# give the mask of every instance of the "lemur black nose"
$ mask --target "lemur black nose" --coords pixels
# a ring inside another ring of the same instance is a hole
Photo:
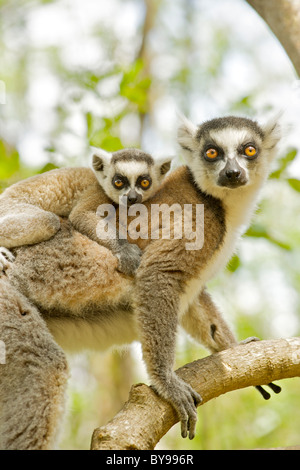
[[[241,175],[241,171],[237,169],[228,169],[225,174],[226,174],[226,177],[231,180],[235,180],[239,178]]]
[[[133,204],[137,202],[137,196],[128,196],[128,202],[131,204]]]

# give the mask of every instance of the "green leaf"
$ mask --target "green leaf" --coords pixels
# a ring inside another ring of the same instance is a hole
[[[265,227],[259,224],[254,224],[246,231],[245,236],[257,238],[263,238],[267,240],[273,244],[281,248],[289,251],[292,249],[290,245],[277,239],[267,231]]]
[[[12,147],[5,142],[0,140],[0,179],[4,180],[11,177],[15,173],[20,170],[20,162],[19,155],[16,149]]]
[[[91,136],[93,132],[93,117],[91,112],[87,112],[85,116],[86,117],[87,131],[88,138],[91,137]]]
[[[290,163],[294,160],[298,153],[297,149],[291,149],[287,154],[278,161],[279,167],[279,168],[270,174],[270,178],[274,179],[278,179],[286,169]]]
[[[246,236],[253,237],[262,237],[267,238],[268,236],[265,227],[259,224],[253,224],[247,231],[245,234]]]
[[[149,88],[151,84],[151,79],[145,76],[143,62],[139,59],[127,70],[123,71],[123,76],[120,85],[120,95],[126,98],[130,102],[136,105],[140,112],[147,112],[148,92]]]
[[[113,152],[119,150],[123,148],[121,141],[119,138],[114,136],[109,135],[103,139],[101,143],[100,147],[109,152]]]
[[[54,164],[49,162],[50,163],[48,163],[41,168],[38,172],[38,174],[40,174],[54,169],[58,169],[59,167]]]
[[[295,190],[298,192],[300,192],[300,180],[298,179],[292,178],[288,178],[290,179],[287,179],[288,184]]]
[[[227,266],[227,270],[233,273],[234,272],[240,267],[241,263],[240,259],[237,255],[233,255],[233,256],[229,262]]]
[[[97,132],[93,134],[93,135],[89,140],[89,144],[92,146],[96,147],[101,148],[109,152],[113,152],[119,150],[123,148],[121,141],[119,138],[111,135],[107,132],[104,132],[106,131],[102,129]]]

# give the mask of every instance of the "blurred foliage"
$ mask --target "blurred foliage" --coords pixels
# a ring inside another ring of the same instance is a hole
[[[10,146],[6,143],[4,141],[0,141],[0,179],[3,180],[8,179],[16,173],[20,171],[20,160],[19,155],[16,149]]]
[[[172,0],[157,0],[154,11],[146,10],[143,0],[115,0],[76,2],[61,0],[0,0],[0,78],[6,85],[6,104],[0,104],[0,191],[17,180],[62,166],[71,165],[87,165],[91,146],[98,146],[110,151],[129,146],[141,146],[150,151],[160,149],[171,154],[177,150],[175,144],[176,108],[195,119],[207,119],[218,113],[256,114],[257,103],[271,90],[285,85],[293,73],[268,62],[263,42],[269,33],[251,25],[251,38],[243,33],[250,26],[242,12],[242,2],[228,1],[235,9],[234,15],[226,14],[224,2]],[[274,169],[253,223],[246,233],[226,271],[208,286],[234,327],[238,338],[257,336],[265,338],[300,334],[300,243],[299,160],[298,149],[291,145],[283,149]],[[284,392],[265,403],[254,389],[235,392],[207,404],[199,409],[198,435],[194,441],[182,440],[177,426],[160,441],[159,447],[169,449],[238,449],[299,444],[299,381],[295,379],[282,384]],[[123,354],[88,354],[70,359],[72,367],[72,377],[69,388],[68,418],[63,432],[61,448],[88,448],[93,429],[109,420],[126,400],[131,382],[147,380],[141,365],[141,351],[135,347]],[[178,367],[206,353],[180,335],[177,356]],[[146,33],[144,26],[150,15],[152,29]],[[269,111],[269,103],[263,102],[262,111]]]

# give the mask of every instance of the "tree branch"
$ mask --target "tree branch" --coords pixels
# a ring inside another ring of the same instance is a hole
[[[264,0],[246,0],[252,6],[268,25],[280,42],[291,60],[299,76],[300,76],[300,0],[274,0],[271,2]]]
[[[143,64],[143,76],[147,78],[151,77],[151,55],[147,46],[148,37],[154,25],[158,9],[160,4],[159,0],[144,0],[145,12],[145,16],[143,28],[142,33],[142,39],[140,48],[137,54],[137,59],[141,60]],[[151,114],[152,108],[152,98],[151,88],[149,88],[147,96],[147,111],[141,111],[141,109],[139,113],[140,121],[140,144],[142,143],[142,139],[144,131],[145,123],[145,119],[147,114]]]
[[[246,387],[266,384],[278,380],[300,376],[300,338],[296,338],[272,340],[243,344],[185,365],[177,370],[178,375],[192,386],[203,398],[203,404],[216,397],[227,392]],[[132,387],[129,398],[119,413],[105,426],[96,429],[93,434],[91,446],[92,450],[152,450],[167,431],[178,421],[176,413],[170,405],[162,399],[158,397],[152,389],[144,384],[139,384]]]

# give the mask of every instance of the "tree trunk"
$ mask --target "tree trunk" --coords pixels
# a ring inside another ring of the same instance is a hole
[[[268,25],[281,43],[293,64],[298,75],[300,76],[300,0],[246,0],[252,6]]]

